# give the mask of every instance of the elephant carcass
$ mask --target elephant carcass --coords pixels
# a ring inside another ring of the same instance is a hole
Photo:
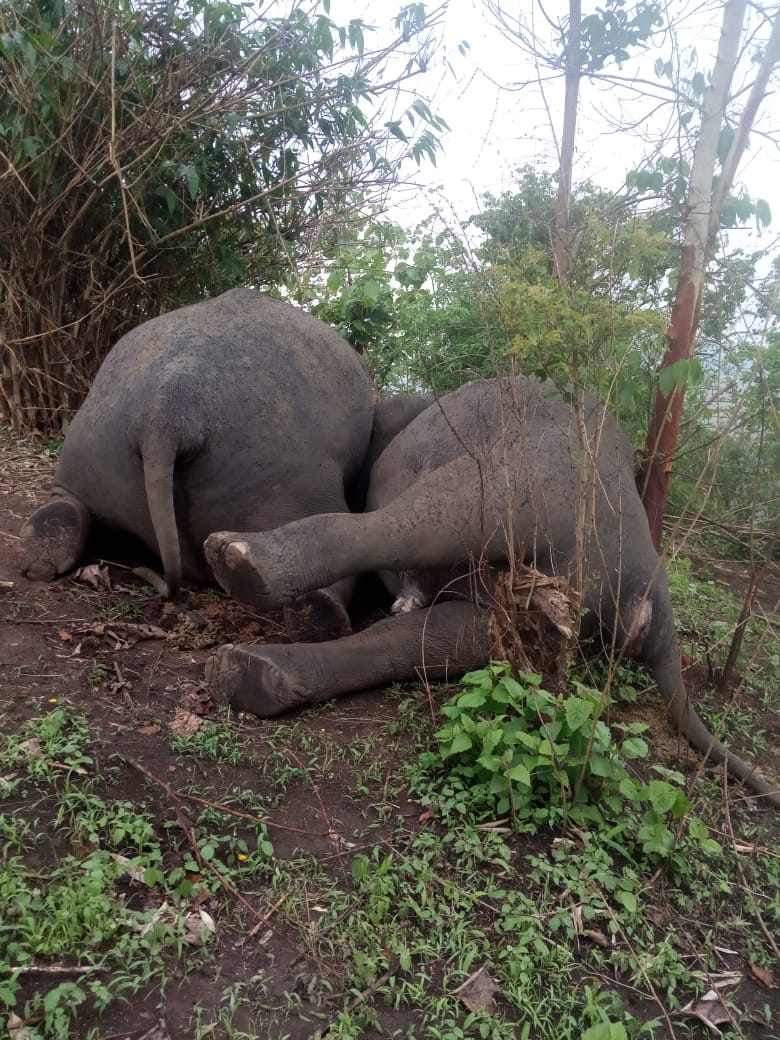
[[[261,535],[223,531],[208,538],[205,552],[219,581],[229,591],[238,586],[264,608],[359,571],[380,570],[394,593],[398,593],[401,574],[419,603],[418,591],[432,585],[440,590],[435,606],[390,618],[359,634],[318,647],[222,647],[209,668],[212,687],[245,709],[264,715],[352,690],[410,678],[423,668],[431,678],[451,676],[485,663],[491,652],[485,611],[469,599],[469,574],[480,559],[499,566],[515,559],[572,581],[580,560],[583,626],[616,652],[645,661],[653,675],[672,719],[709,761],[726,761],[731,774],[780,805],[780,796],[760,774],[714,739],[686,697],[666,573],[651,542],[645,513],[635,485],[631,446],[615,418],[588,395],[579,411],[548,385],[528,377],[474,382],[432,404],[394,438],[372,467],[367,513],[359,516],[314,516]],[[396,610],[414,606],[401,588]]]
[[[21,569],[30,577],[47,580],[72,568],[82,556],[93,521],[135,535],[161,557],[168,594],[174,595],[183,578],[205,582],[211,579],[201,548],[208,534],[228,527],[259,532],[314,513],[346,511],[351,485],[359,480],[369,444],[374,414],[369,376],[357,353],[335,330],[295,307],[254,290],[236,289],[210,300],[157,316],[124,336],[109,353],[66,434],[49,502],[32,514],[21,532]],[[336,614],[336,630],[349,625],[337,589],[325,598]]]

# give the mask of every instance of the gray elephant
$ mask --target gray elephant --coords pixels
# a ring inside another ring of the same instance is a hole
[[[666,575],[651,542],[644,510],[635,486],[631,446],[615,418],[587,396],[581,413],[548,385],[529,377],[472,382],[428,407],[390,442],[373,466],[365,515],[314,515],[263,534],[219,532],[209,537],[204,551],[217,578],[228,592],[262,607],[282,604],[311,590],[363,571],[379,570],[396,599],[395,615],[353,635],[320,645],[223,646],[209,664],[208,679],[216,694],[261,717],[348,692],[412,678],[423,671],[430,679],[452,678],[486,662],[492,650],[489,628],[491,569],[477,566],[480,560],[499,567],[514,558],[572,580],[581,561],[582,635],[603,640],[604,647],[648,664],[673,721],[711,762],[726,762],[730,773],[779,806],[780,792],[755,770],[714,739],[686,697]]]
[[[212,579],[201,549],[208,534],[228,527],[259,532],[314,513],[347,511],[351,493],[359,497],[374,419],[370,379],[358,354],[335,330],[295,307],[254,290],[236,289],[213,299],[156,317],[124,336],[109,353],[66,435],[50,500],[30,517],[21,533],[21,566],[27,576],[47,580],[72,568],[81,557],[95,522],[135,535],[161,557],[167,594],[174,595],[183,578],[202,582]],[[329,632],[350,631],[344,605],[349,581],[305,599],[307,620]],[[382,440],[393,421],[391,413],[376,433]]]

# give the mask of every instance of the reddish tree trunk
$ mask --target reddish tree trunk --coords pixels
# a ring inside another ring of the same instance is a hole
[[[711,78],[702,102],[701,125],[694,152],[686,203],[686,214],[680,270],[671,318],[666,336],[667,348],[659,370],[693,356],[700,315],[706,265],[731,183],[723,183],[730,174],[733,180],[740,154],[734,156],[734,145],[721,173],[721,181],[714,199],[713,186],[720,135],[728,103],[731,83],[739,56],[747,0],[726,0],[717,55]],[[644,454],[642,494],[654,544],[660,550],[663,517],[667,502],[673,456],[678,443],[685,388],[684,384],[675,387],[668,396],[658,387]],[[768,61],[767,79],[776,59],[769,46],[743,114],[750,112],[751,125],[757,110],[751,104]],[[735,135],[745,147],[748,132]]]
[[[679,438],[682,410],[686,388],[684,385],[673,390],[667,398],[657,386],[653,412],[646,442],[641,490],[654,545],[660,550],[664,513],[668,496],[673,457]],[[703,281],[702,272],[697,271],[697,257],[695,248],[686,245],[682,252],[681,268],[671,317],[666,336],[666,350],[658,371],[678,360],[691,357],[694,352],[695,338],[700,316]]]

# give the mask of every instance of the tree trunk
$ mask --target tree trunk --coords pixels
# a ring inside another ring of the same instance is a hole
[[[572,261],[573,239],[570,208],[572,175],[576,135],[577,111],[581,73],[581,0],[569,0],[569,23],[566,46],[565,95],[564,115],[560,154],[554,249],[554,273],[560,285],[566,287]]]
[[[775,15],[771,35],[715,190],[713,185],[720,135],[728,102],[731,83],[739,56],[747,0],[726,0],[717,57],[710,84],[704,94],[700,132],[695,149],[688,192],[681,264],[670,323],[666,335],[667,348],[658,371],[693,356],[700,315],[706,265],[719,228],[722,212],[772,71],[780,59],[780,11]],[[673,457],[678,443],[681,417],[686,385],[683,380],[666,395],[658,387],[644,454],[641,490],[654,544],[660,550],[663,517],[667,501]]]

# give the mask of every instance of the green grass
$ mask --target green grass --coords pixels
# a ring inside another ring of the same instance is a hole
[[[201,728],[191,734],[174,735],[171,739],[171,747],[179,755],[194,755],[207,760],[234,765],[250,760],[248,740],[240,733],[235,724],[225,720],[204,720]]]

